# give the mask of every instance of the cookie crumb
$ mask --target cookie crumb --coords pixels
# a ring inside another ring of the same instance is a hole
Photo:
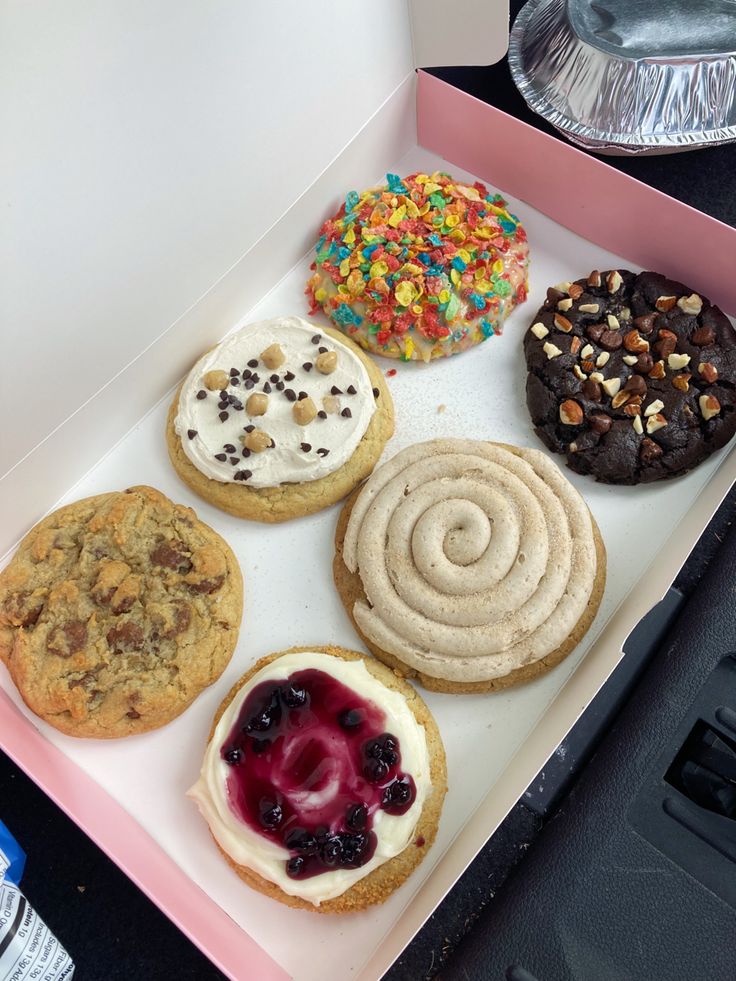
[[[437,408],[437,413],[440,414],[445,412],[447,408],[445,404],[439,404]]]

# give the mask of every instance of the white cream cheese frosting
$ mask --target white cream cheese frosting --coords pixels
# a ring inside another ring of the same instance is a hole
[[[582,498],[556,466],[540,451],[522,448],[516,453],[498,444],[448,438],[413,445],[372,473],[353,506],[344,541],[343,560],[350,571],[359,573],[367,600],[356,601],[352,612],[361,631],[370,641],[428,676],[459,682],[487,681],[552,654],[566,640],[588,606],[596,576],[597,561],[592,519]]]
[[[261,488],[312,481],[336,471],[348,461],[364,436],[375,410],[375,400],[367,370],[354,351],[313,324],[294,316],[263,321],[240,328],[198,361],[187,376],[180,393],[175,429],[187,458],[206,477],[224,483],[241,480],[244,486]],[[248,425],[267,433],[274,445],[260,452],[250,451],[242,444]],[[294,407],[302,392],[311,398],[320,415],[302,426],[294,418]],[[203,378],[212,371],[222,371],[230,378],[224,399],[218,390],[209,390]],[[286,359],[278,367],[267,368],[260,354],[277,343]],[[266,396],[267,410],[261,415],[249,415],[247,402],[252,393]],[[330,373],[322,374],[315,363],[321,352],[336,352],[336,365]]]
[[[224,712],[207,747],[199,779],[187,794],[198,806],[217,842],[236,864],[250,868],[288,894],[306,900],[315,906],[341,895],[376,868],[402,852],[411,840],[427,797],[431,790],[430,763],[425,732],[400,693],[386,687],[368,671],[362,660],[349,661],[321,652],[295,652],[278,658],[257,672],[241,689]],[[402,769],[414,779],[416,799],[404,814],[392,816],[379,808],[372,816],[372,829],[377,839],[375,853],[365,865],[354,869],[337,868],[305,879],[290,878],[285,871],[291,852],[247,826],[230,805],[227,790],[229,766],[221,757],[220,751],[236,721],[243,703],[253,688],[264,682],[286,680],[292,673],[312,668],[326,673],[381,709],[385,715],[385,728],[399,739]]]

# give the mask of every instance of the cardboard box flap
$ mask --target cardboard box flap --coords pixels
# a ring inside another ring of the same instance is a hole
[[[509,41],[509,0],[452,0],[409,0],[410,6],[414,63],[416,67],[451,66],[484,66],[496,63],[506,54]]]

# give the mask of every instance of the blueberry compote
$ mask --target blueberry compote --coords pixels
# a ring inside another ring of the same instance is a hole
[[[415,801],[416,791],[412,776],[402,773],[399,739],[385,730],[385,715],[378,707],[321,670],[309,669],[294,673],[286,681],[260,683],[249,693],[219,754],[230,765],[227,782],[229,803],[238,817],[257,832],[288,848],[291,856],[285,865],[288,876],[302,880],[335,868],[354,869],[369,861],[377,848],[372,816],[380,809],[393,816],[405,813]]]

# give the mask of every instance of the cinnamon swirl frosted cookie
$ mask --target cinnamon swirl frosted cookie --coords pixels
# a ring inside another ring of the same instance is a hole
[[[448,692],[488,691],[531,679],[561,661],[580,642],[596,615],[605,585],[605,550],[597,525],[581,497],[548,457],[536,450],[470,440],[444,439],[413,445],[382,466],[347,500],[337,527],[334,578],[347,612],[365,643],[376,656],[405,675],[418,678],[427,688]]]

